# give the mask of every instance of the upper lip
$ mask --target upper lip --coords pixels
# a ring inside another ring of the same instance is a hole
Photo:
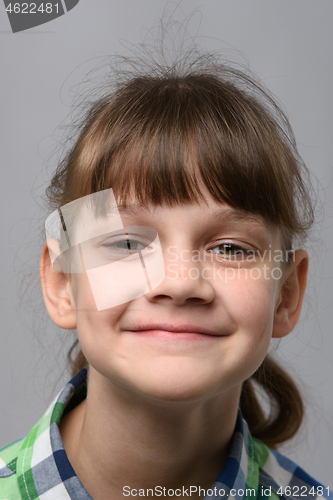
[[[173,324],[173,325],[162,323],[151,323],[139,325],[134,328],[131,328],[130,331],[134,331],[157,330],[163,330],[171,332],[180,333],[184,332],[189,333],[196,333],[208,335],[221,336],[222,334],[212,330],[195,325],[191,323]]]

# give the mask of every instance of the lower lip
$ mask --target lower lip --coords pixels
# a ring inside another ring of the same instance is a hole
[[[219,338],[221,336],[215,335],[210,335],[191,332],[173,332],[162,330],[144,330],[140,331],[130,331],[130,333],[137,334],[143,337],[148,338],[153,338],[170,340],[182,340],[191,341],[195,340],[200,341],[205,341]]]

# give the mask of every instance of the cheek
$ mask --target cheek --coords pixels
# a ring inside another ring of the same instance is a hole
[[[266,279],[264,274],[260,268],[255,270],[251,269],[241,269],[235,270],[235,275],[230,275],[230,279],[219,286],[219,292],[222,302],[232,318],[238,326],[243,326],[248,329],[252,329],[256,327],[260,329],[265,325],[267,319],[272,319],[272,314],[274,309],[275,283],[273,279],[269,278]]]
[[[75,302],[77,315],[84,311],[97,311],[96,305],[86,273],[82,274],[73,274],[71,284],[72,291]]]
[[[117,314],[117,311],[122,311],[126,306],[127,302],[122,304],[107,308],[99,310],[97,308],[96,303],[88,277],[86,272],[81,274],[76,274],[73,283],[72,289],[78,315],[85,314],[93,314],[98,317],[102,317],[109,313],[113,311]],[[107,295],[107,289],[103,292]]]
[[[230,349],[228,349],[228,353],[230,364],[240,367],[241,377],[244,381],[259,367],[265,356],[269,347],[272,333],[274,312],[275,284],[273,279],[264,279],[263,275],[259,279],[255,279],[257,275],[252,272],[252,278],[249,274],[249,269],[242,269],[237,277],[222,285],[219,290],[220,300],[228,314],[230,323],[233,324],[234,333],[230,338]]]
[[[100,311],[98,311],[86,273],[82,274],[76,275],[75,282],[73,289],[73,293],[76,306],[77,324],[77,329],[79,341],[83,351],[89,361],[89,353],[91,352],[105,349],[105,337],[107,336],[108,343],[112,342],[112,337],[111,333],[115,331],[117,322],[129,304],[124,304]]]

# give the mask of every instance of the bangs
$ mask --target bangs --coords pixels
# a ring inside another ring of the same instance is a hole
[[[310,190],[301,177],[307,177],[307,170],[298,155],[293,134],[288,121],[269,95],[262,88],[225,68],[221,68],[221,74],[217,76],[208,72],[181,76],[143,76],[134,78],[123,84],[114,92],[95,102],[84,117],[80,134],[75,145],[60,165],[48,190],[49,196],[56,208],[86,195],[112,188],[117,201],[124,206],[134,197],[141,205],[166,205],[170,207],[184,203],[205,203],[207,190],[215,202],[228,205],[237,211],[260,216],[267,224],[280,228],[285,249],[290,249],[295,238],[305,238],[314,218]],[[233,77],[241,79],[236,85]],[[243,89],[245,82],[250,87]]]
[[[90,193],[112,187],[116,196],[125,206],[130,196],[134,196],[143,206],[148,204],[172,206],[183,203],[198,203],[205,199],[199,185],[204,185],[215,201],[227,204],[237,210],[261,215],[268,223],[291,230],[292,224],[289,214],[294,212],[293,199],[293,187],[290,183],[292,169],[297,174],[294,157],[290,153],[283,137],[278,135],[272,119],[251,99],[233,87],[212,78],[202,75],[189,77],[182,81],[172,80],[160,82],[152,80],[149,91],[140,92],[140,81],[127,88],[119,115],[109,128],[110,132],[104,145],[104,151],[96,166],[90,188]]]

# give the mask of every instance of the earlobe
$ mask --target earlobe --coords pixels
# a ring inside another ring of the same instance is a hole
[[[296,324],[300,315],[307,280],[308,264],[308,253],[304,250],[296,250],[293,255],[293,258],[281,288],[278,300],[275,307],[272,337],[279,338],[286,336],[292,331]]]
[[[47,243],[45,242],[42,249],[40,263],[40,275],[44,301],[47,310],[51,318],[58,327],[65,329],[76,329],[76,312],[74,300],[70,284],[68,278],[64,273],[56,271],[52,266]]]

